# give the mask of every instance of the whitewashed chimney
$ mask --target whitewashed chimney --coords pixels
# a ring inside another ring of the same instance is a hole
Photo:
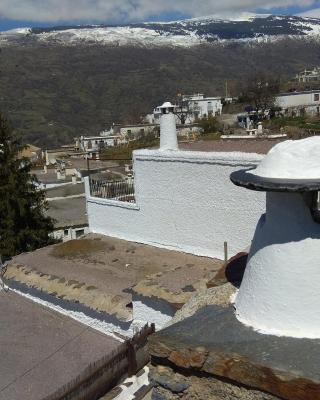
[[[236,316],[242,322],[268,334],[304,338],[320,338],[320,281],[319,277],[320,255],[320,214],[317,201],[320,188],[320,137],[313,137],[308,139],[282,142],[272,149],[256,169],[235,171],[231,175],[231,180],[237,185],[253,190],[266,191],[266,212],[258,222],[252,243],[244,276],[235,301]]]
[[[166,102],[160,107],[161,111],[160,126],[160,150],[178,150],[178,144],[176,128],[176,121],[174,111],[175,106],[170,103],[171,102]]]

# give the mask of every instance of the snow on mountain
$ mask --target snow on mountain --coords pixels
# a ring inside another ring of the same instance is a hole
[[[244,41],[248,42],[275,40],[285,37],[318,37],[320,33],[320,19],[295,16],[284,16],[258,15],[250,14],[241,14],[236,18],[227,20],[219,19],[214,16],[162,23],[149,23],[133,24],[125,26],[109,26],[105,25],[44,28],[23,28],[0,33],[0,44],[5,45],[24,43],[51,43],[65,45],[90,44],[96,43],[115,46],[122,46],[126,45],[151,47],[164,46],[190,47],[198,44],[237,41]]]

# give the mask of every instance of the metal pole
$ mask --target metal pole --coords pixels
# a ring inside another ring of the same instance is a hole
[[[227,265],[228,259],[228,243],[226,242],[224,242],[224,261],[225,265]]]

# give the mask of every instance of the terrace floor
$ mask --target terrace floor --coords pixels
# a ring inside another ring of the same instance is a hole
[[[131,289],[139,285],[140,291],[152,289],[152,295],[160,297],[165,293],[174,304],[182,295],[184,301],[203,285],[213,277],[221,267],[223,261],[153,247],[99,235],[91,234],[82,239],[51,246],[17,256],[9,264],[6,276],[9,286],[18,288],[18,293],[11,290],[7,293],[0,292],[0,318],[1,322],[0,337],[0,400],[41,400],[75,378],[91,363],[101,358],[117,347],[119,343],[115,338],[125,335],[117,331],[107,330],[108,334],[114,334],[114,338],[76,321],[67,315],[63,315],[30,300],[19,292],[31,293],[33,297],[48,295],[53,303],[61,300],[65,305],[77,303],[80,308],[98,311],[99,315],[115,318],[122,323],[130,325],[132,320]]]
[[[22,254],[12,259],[6,277],[14,280],[67,300],[74,300],[93,309],[108,313],[117,314],[118,319],[125,320],[131,319],[131,310],[127,306],[131,301],[130,289],[140,282],[151,285],[146,278],[152,276],[153,285],[160,287],[173,294],[180,293],[187,286],[194,285],[197,289],[197,283],[202,279],[210,280],[214,276],[223,263],[219,260],[172,251],[95,234],[91,234],[83,239],[68,242],[44,248],[31,253]]]
[[[179,146],[181,150],[192,151],[220,152],[239,152],[252,153],[265,154],[269,152],[271,148],[285,140],[285,139],[236,139],[222,139],[220,140],[201,140],[194,142],[180,144]]]
[[[100,359],[118,346],[119,342],[68,317],[64,316],[31,301],[13,292],[0,292],[0,318],[1,322],[0,337],[0,400],[40,400],[51,394],[75,378],[90,364]]]

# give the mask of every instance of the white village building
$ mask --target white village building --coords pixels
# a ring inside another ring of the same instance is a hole
[[[144,124],[138,124],[118,125],[114,125],[113,127],[114,133],[120,135],[120,137],[124,137],[127,141],[139,139],[149,134],[155,134],[156,137],[157,135],[158,128],[157,124],[153,123],[148,123]]]
[[[276,96],[276,105],[281,108],[285,115],[290,116],[301,116],[305,114],[314,115],[320,115],[320,90],[311,90],[309,91],[292,92],[286,93],[282,93]]]
[[[221,115],[223,106],[222,104],[221,97],[206,97],[202,94],[195,94],[190,96],[184,96],[182,101],[186,101],[190,110],[192,113],[192,118],[197,119],[205,118],[211,116],[215,117]]]
[[[115,133],[114,127],[109,130],[111,131],[103,131],[97,136],[83,136],[75,139],[75,149],[85,152],[90,159],[96,159],[99,157],[99,153],[102,148],[109,147],[113,147],[117,146],[121,144],[127,143],[127,139],[126,136],[120,133]]]
[[[182,97],[182,107],[177,107],[176,114],[176,123],[181,125],[181,118],[179,117],[179,113],[184,113],[186,116],[184,123],[187,124],[191,124],[195,123],[198,119],[205,118],[211,116],[215,117],[216,116],[221,115],[223,106],[221,97],[205,97],[204,94],[194,94],[192,95],[187,95]],[[160,124],[161,112],[161,106],[154,108],[153,114],[147,114],[146,119],[149,123]]]
[[[230,256],[247,247],[250,242],[257,222],[264,209],[264,195],[260,193],[249,194],[233,185],[229,179],[230,172],[245,167],[254,167],[262,160],[262,155],[249,153],[199,152],[178,150],[175,116],[171,104],[161,107],[161,123],[160,148],[134,151],[133,158],[134,181],[117,185],[96,181],[85,177],[88,216],[90,231],[127,240],[185,252],[203,256],[224,257],[224,242],[228,241]]]
[[[302,83],[309,82],[316,82],[320,80],[320,67],[316,67],[311,70],[309,70],[305,69],[305,70],[297,74],[295,78],[300,82],[304,82]]]

